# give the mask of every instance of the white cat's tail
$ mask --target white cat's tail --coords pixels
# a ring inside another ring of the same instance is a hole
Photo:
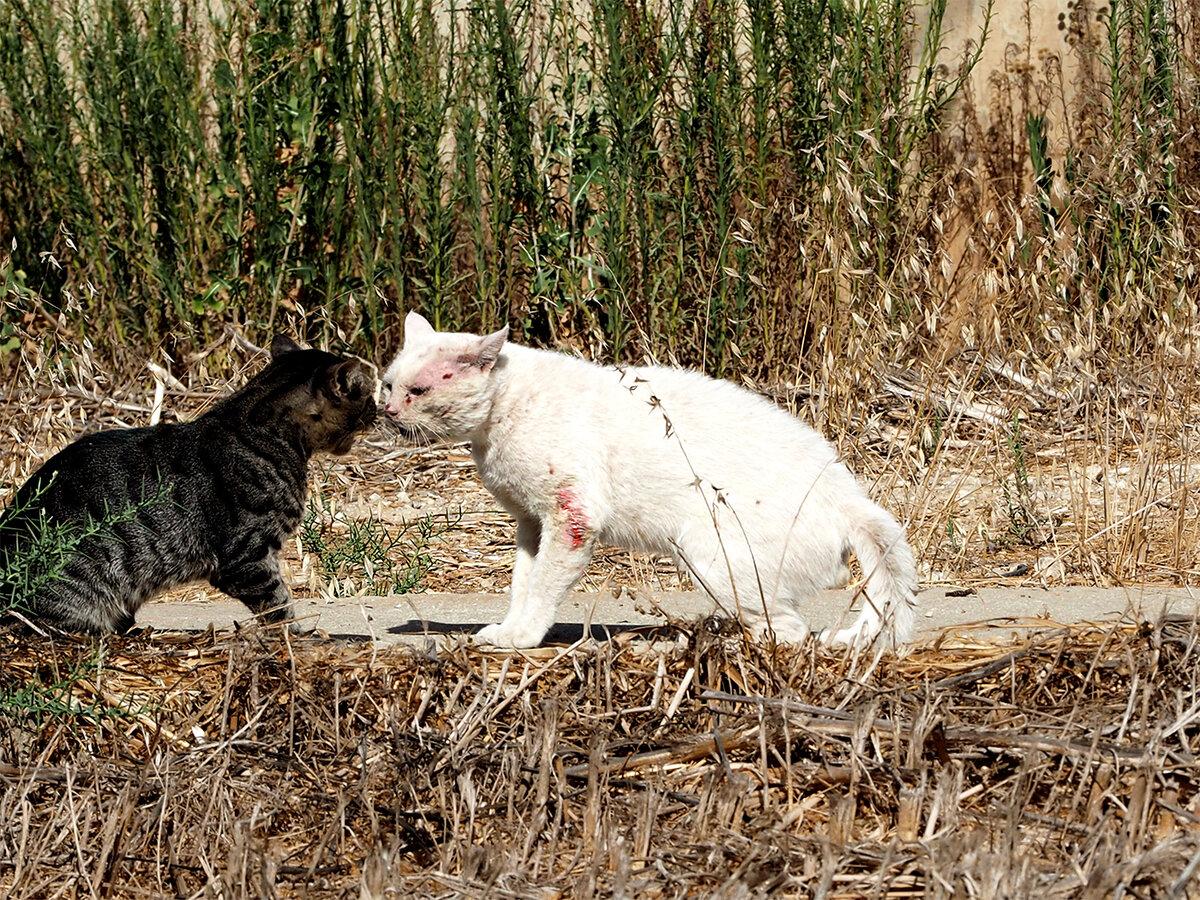
[[[852,518],[849,530],[849,542],[867,579],[859,617],[852,625],[833,634],[829,639],[830,644],[863,647],[879,637],[883,638],[882,648],[900,652],[912,634],[915,619],[917,580],[916,568],[912,551],[901,526],[891,515],[873,504]]]

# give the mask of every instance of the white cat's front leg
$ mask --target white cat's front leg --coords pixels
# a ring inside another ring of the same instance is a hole
[[[518,545],[518,564],[514,569],[512,604],[503,622],[483,628],[476,636],[477,640],[499,647],[531,648],[539,645],[554,622],[558,604],[580,578],[590,561],[595,544],[594,535],[583,505],[571,490],[559,491],[555,511],[541,526],[541,531],[527,579],[517,576],[521,563],[521,549]],[[527,582],[522,605],[518,607],[517,586],[523,580]]]
[[[475,636],[476,640],[497,646],[513,646],[506,637],[512,627],[523,619],[529,583],[540,543],[542,523],[534,517],[521,515],[517,517],[516,550],[510,590],[510,607],[502,622],[484,627]]]
[[[535,517],[522,516],[517,518],[516,550],[510,594],[511,600],[509,618],[523,610],[533,567],[540,543],[542,528],[541,522]]]

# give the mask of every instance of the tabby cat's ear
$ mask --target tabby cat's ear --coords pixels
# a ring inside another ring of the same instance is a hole
[[[270,353],[273,360],[288,353],[300,351],[302,348],[297,343],[287,336],[283,334],[276,334],[272,340],[270,347]]]
[[[405,320],[405,329],[404,336],[406,344],[418,339],[427,337],[436,333],[432,325],[425,318],[415,311],[410,311]]]
[[[365,366],[360,360],[353,358],[332,367],[327,374],[328,383],[332,395],[340,399],[357,399],[370,390],[369,379]]]

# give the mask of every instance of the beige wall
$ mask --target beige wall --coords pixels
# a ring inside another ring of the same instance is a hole
[[[965,145],[995,180],[1003,195],[1005,181],[1013,196],[1027,189],[1031,171],[1025,125],[1027,115],[1041,115],[1045,120],[1050,156],[1059,175],[1067,147],[1078,138],[1078,109],[1074,100],[1080,80],[1092,77],[1085,69],[1088,55],[1080,52],[1080,41],[1096,41],[1099,35],[1094,8],[1104,0],[1077,1],[1068,9],[1067,0],[995,0],[980,58],[957,104],[952,126],[965,132]],[[948,0],[943,29],[945,50],[940,61],[953,68],[979,45],[988,12],[987,0]],[[928,8],[919,11],[925,18],[920,37],[927,26]]]

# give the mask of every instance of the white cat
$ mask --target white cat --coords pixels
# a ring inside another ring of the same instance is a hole
[[[790,601],[845,581],[847,552],[853,550],[868,577],[861,614],[853,625],[831,635],[830,643],[864,646],[883,630],[892,649],[908,640],[913,625],[917,579],[912,553],[898,522],[869,498],[823,437],[784,411],[745,389],[695,372],[661,367],[608,368],[565,355],[506,343],[507,328],[486,336],[438,332],[415,311],[405,321],[405,343],[383,378],[386,414],[407,440],[467,441],[484,484],[517,520],[517,535],[510,608],[504,620],[480,630],[476,639],[498,647],[536,647],[554,622],[557,606],[580,578],[599,543],[673,556],[726,610],[785,641],[800,641],[809,633]]]

